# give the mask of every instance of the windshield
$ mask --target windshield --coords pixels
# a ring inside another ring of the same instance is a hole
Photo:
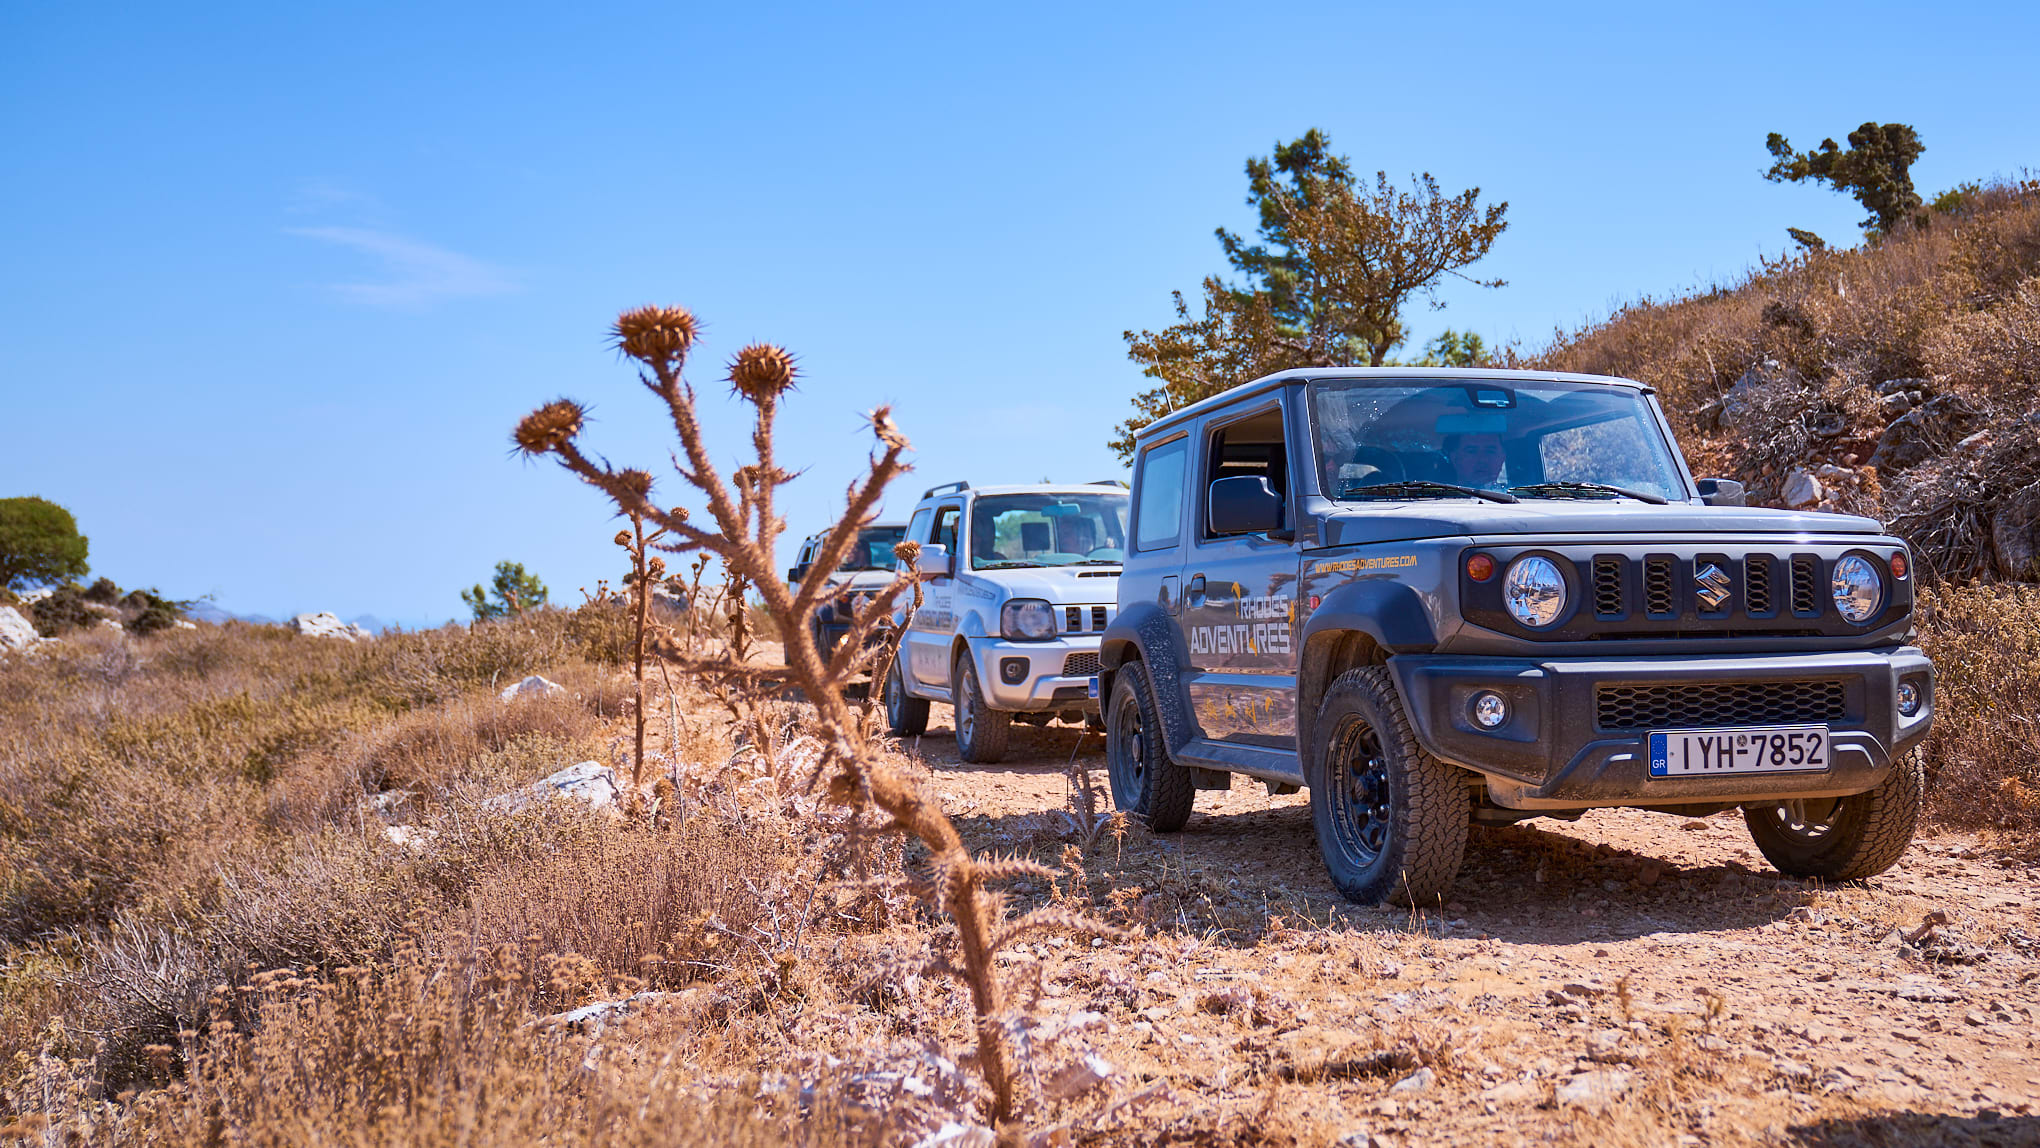
[[[1520,498],[1607,498],[1641,496],[1651,500],[1687,498],[1673,455],[1644,396],[1629,388],[1579,383],[1492,381],[1450,382],[1352,380],[1312,384],[1316,455],[1323,492],[1336,500],[1382,497],[1469,497],[1475,491],[1511,493]]]
[[[906,527],[902,526],[876,526],[861,530],[849,553],[839,568],[843,571],[892,570],[895,565],[893,547],[905,538]]]
[[[972,514],[970,545],[971,568],[975,570],[1037,566],[1063,566],[1081,564],[1117,564],[1123,561],[1129,498],[1125,493],[1095,493],[998,495],[977,499]]]

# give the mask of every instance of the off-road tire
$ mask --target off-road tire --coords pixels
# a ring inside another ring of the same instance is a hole
[[[955,733],[960,759],[966,763],[985,764],[997,763],[1003,759],[1008,745],[1012,717],[1010,713],[994,710],[987,705],[972,659],[966,654],[957,658],[953,668],[952,683]]]
[[[1883,783],[1861,794],[1835,799],[1831,807],[1821,812],[1813,801],[1799,803],[1805,812],[1825,817],[1817,829],[1795,830],[1788,822],[1788,806],[1782,804],[1748,805],[1742,809],[1754,843],[1775,868],[1792,877],[1855,882],[1884,872],[1897,863],[1912,842],[1924,801],[1925,776],[1923,763],[1918,754],[1908,754],[1897,761]]]
[[[1178,832],[1187,822],[1194,806],[1195,786],[1189,770],[1173,762],[1168,756],[1145,667],[1136,660],[1119,668],[1105,715],[1108,774],[1115,807],[1145,822],[1154,832]]]
[[[882,700],[890,733],[897,737],[918,736],[926,732],[930,712],[930,702],[926,699],[913,697],[905,691],[901,664],[902,653],[895,653],[882,684]]]
[[[1349,670],[1332,682],[1318,708],[1315,743],[1306,771],[1313,821],[1323,858],[1335,886],[1347,899],[1368,905],[1394,899],[1422,907],[1442,903],[1462,864],[1472,812],[1466,774],[1426,753],[1418,743],[1389,672],[1381,666]]]

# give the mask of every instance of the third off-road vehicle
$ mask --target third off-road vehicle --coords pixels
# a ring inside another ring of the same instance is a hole
[[[1131,541],[1100,660],[1109,768],[1115,802],[1165,832],[1185,824],[1197,789],[1222,789],[1239,773],[1284,792],[1307,785],[1319,844],[1336,886],[1355,900],[1442,898],[1461,863],[1468,827],[1622,805],[1696,817],[1740,806],[1757,847],[1784,873],[1835,880],[1865,877],[1894,865],[1913,835],[1925,782],[1914,748],[1932,722],[1934,672],[1911,644],[1913,587],[1907,547],[1868,518],[1743,507],[1739,484],[1692,477],[1649,387],[1609,377],[1507,371],[1376,368],[1284,371],[1157,420],[1138,436]]]

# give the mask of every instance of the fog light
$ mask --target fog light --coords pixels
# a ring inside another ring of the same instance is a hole
[[[1905,680],[1898,683],[1896,701],[1898,710],[1901,715],[1907,717],[1915,716],[1920,710],[1923,700],[1921,690],[1913,680]]]
[[[1488,690],[1474,695],[1471,705],[1471,713],[1475,722],[1484,729],[1493,730],[1504,724],[1509,716],[1506,701],[1498,694]]]
[[[1001,679],[1007,684],[1016,685],[1025,681],[1029,670],[1029,659],[1023,657],[1003,658],[1000,664]]]

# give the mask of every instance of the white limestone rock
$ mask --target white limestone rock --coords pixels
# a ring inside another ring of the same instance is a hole
[[[508,812],[521,810],[535,801],[565,799],[581,802],[591,809],[618,812],[619,787],[612,768],[595,761],[586,761],[556,772],[524,789],[489,798],[482,802],[483,807]]]
[[[1788,474],[1782,493],[1783,501],[1788,508],[1798,509],[1811,506],[1820,501],[1825,492],[1817,479],[1810,472],[1795,469]]]
[[[500,691],[500,699],[504,704],[528,697],[552,697],[567,694],[566,687],[538,675],[532,675]]]
[[[10,606],[0,606],[0,651],[19,651],[33,647],[42,641],[34,626],[20,611]]]
[[[374,637],[369,631],[357,625],[341,621],[337,616],[329,612],[299,614],[293,617],[290,623],[297,633],[307,636],[337,638],[348,641],[367,640]]]

